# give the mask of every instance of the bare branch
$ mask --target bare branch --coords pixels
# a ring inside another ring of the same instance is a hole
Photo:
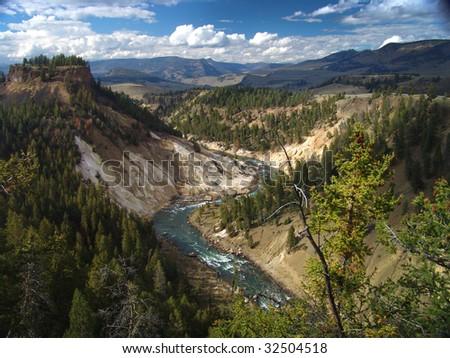
[[[303,190],[298,186],[294,183],[294,187],[297,193],[302,196],[302,197],[304,201],[301,202],[302,204],[305,203],[305,207],[308,208],[308,200]]]
[[[276,135],[276,136],[278,144],[280,145],[283,150],[287,160],[289,167],[291,177],[293,177],[294,173],[294,170],[292,165],[291,160],[284,146],[281,142],[280,138],[279,137],[277,132]]]
[[[295,184],[293,186],[298,200],[300,217],[303,223],[305,234],[318,257],[322,266],[325,283],[325,287],[327,296],[330,306],[338,331],[340,337],[346,337],[346,335],[342,323],[338,307],[336,303],[335,295],[332,287],[329,267],[321,248],[314,239],[307,223],[306,215],[303,208],[302,203],[305,199],[306,207],[308,203],[305,193]],[[291,176],[293,178],[294,172],[290,158],[285,148],[281,142],[277,133],[277,141],[282,148],[286,157],[289,167]]]
[[[294,205],[299,205],[301,204],[297,201],[293,201],[291,202],[290,202],[281,206],[268,217],[265,219],[265,223],[266,222],[272,218],[272,217],[276,215],[281,211],[287,207],[296,204]]]

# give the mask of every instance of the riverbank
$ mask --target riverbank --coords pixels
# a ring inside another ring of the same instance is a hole
[[[288,229],[292,225],[297,228],[301,225],[298,217],[294,214],[285,214],[281,216],[279,222],[284,224],[277,225],[274,223],[266,224],[260,227],[251,229],[249,233],[253,240],[254,244],[253,248],[250,248],[245,238],[243,233],[239,233],[235,236],[231,236],[224,230],[220,230],[219,226],[220,220],[220,210],[219,205],[211,204],[201,210],[197,209],[189,216],[189,223],[198,229],[205,239],[212,245],[225,252],[246,258],[265,272],[276,282],[287,291],[296,296],[302,295],[302,288],[306,271],[306,261],[314,251],[305,243],[304,247],[294,252],[288,252],[286,244]]]
[[[189,223],[198,229],[203,236],[209,243],[226,252],[246,258],[268,274],[276,282],[288,291],[299,297],[303,294],[303,286],[307,272],[307,259],[315,256],[314,250],[306,239],[294,252],[288,250],[287,245],[288,231],[292,225],[296,231],[303,226],[297,213],[286,213],[279,215],[278,220],[274,220],[261,226],[248,230],[253,242],[253,249],[249,245],[243,232],[239,232],[234,236],[230,236],[226,231],[220,229],[220,206],[216,204],[210,204],[201,210],[197,209],[189,215]],[[404,255],[400,250],[395,256],[388,252],[382,244],[378,243],[376,231],[367,235],[367,244],[373,249],[373,254],[367,258],[367,271],[372,277],[372,283],[376,285],[390,278],[397,279],[401,273],[401,263],[406,261]],[[394,212],[398,214],[401,206],[398,206]]]
[[[218,276],[216,271],[197,259],[184,255],[176,245],[160,237],[161,247],[161,252],[177,263],[177,267],[180,268],[180,275],[188,282],[190,286],[196,293],[202,305],[206,307],[211,304],[215,307],[222,305],[227,305],[230,303],[233,294],[231,285],[226,281],[222,279]]]

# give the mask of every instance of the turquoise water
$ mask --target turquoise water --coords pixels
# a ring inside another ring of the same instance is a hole
[[[174,202],[174,203],[157,213],[154,219],[154,226],[158,236],[169,240],[177,246],[183,253],[188,254],[194,252],[198,255],[197,258],[212,268],[217,271],[218,275],[230,283],[234,280],[235,284],[243,290],[245,296],[250,297],[258,294],[258,302],[260,306],[265,307],[269,305],[276,305],[286,302],[289,298],[288,294],[281,289],[270,277],[251,262],[243,258],[239,258],[227,253],[220,251],[206,241],[197,229],[191,226],[188,222],[189,215],[198,207],[205,204],[205,202],[199,203]]]

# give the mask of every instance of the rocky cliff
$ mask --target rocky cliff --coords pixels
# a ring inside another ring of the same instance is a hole
[[[74,143],[78,146],[81,158],[78,168],[84,178],[105,187],[108,193],[117,204],[142,216],[151,216],[176,196],[193,196],[220,197],[225,195],[248,192],[255,185],[256,173],[243,163],[196,146],[191,142],[168,133],[151,130],[143,121],[133,117],[130,107],[137,106],[129,100],[125,100],[127,108],[121,103],[116,103],[113,96],[108,96],[108,91],[99,90],[88,67],[78,66],[42,67],[17,65],[11,67],[5,83],[0,89],[0,103],[6,106],[19,105],[23,103],[54,103],[59,107],[58,114],[53,110],[46,115],[46,120],[53,121],[62,119],[66,127],[72,130]]]

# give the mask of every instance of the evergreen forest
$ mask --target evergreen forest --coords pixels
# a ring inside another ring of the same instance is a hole
[[[220,305],[204,299],[190,283],[177,258],[163,249],[164,243],[155,234],[153,222],[121,207],[109,197],[108,189],[83,178],[77,167],[82,159],[75,141],[76,136],[92,142],[90,132],[93,127],[105,134],[111,142],[137,146],[149,130],[182,140],[192,140],[198,153],[204,150],[198,143],[218,142],[233,157],[240,148],[255,152],[263,152],[300,144],[318,128],[330,128],[339,122],[338,107],[346,98],[344,93],[318,98],[311,91],[295,92],[281,89],[228,87],[171,95],[153,114],[139,102],[96,81],[87,83],[64,78],[64,90],[69,94],[66,100],[55,90],[40,99],[27,92],[18,100],[11,101],[3,94],[0,99],[0,337],[450,337],[450,186],[449,101],[432,93],[419,95],[375,91],[367,101],[378,105],[353,114],[326,135],[331,142],[319,156],[291,161],[286,153],[287,167],[262,181],[259,191],[250,195],[224,198],[218,209],[218,225],[231,236],[243,235],[251,247],[255,245],[250,230],[269,224],[278,225],[280,214],[286,212],[299,218],[302,226],[287,225],[287,254],[309,244],[315,252],[305,263],[307,270],[302,297],[294,298],[282,306],[262,308],[245,299],[240,292],[234,292],[227,305]],[[374,284],[365,264],[374,252],[365,240],[370,233],[376,233],[378,242],[389,252],[405,252],[400,277]],[[50,59],[44,56],[27,59],[10,69],[37,70],[36,86],[43,88],[67,67],[89,69],[89,63],[79,57],[59,55]],[[408,201],[396,187],[396,175],[406,179],[414,198]],[[126,132],[107,108],[135,119]],[[394,224],[389,217],[397,206],[402,206],[402,215]],[[332,164],[327,152],[334,154]]]

